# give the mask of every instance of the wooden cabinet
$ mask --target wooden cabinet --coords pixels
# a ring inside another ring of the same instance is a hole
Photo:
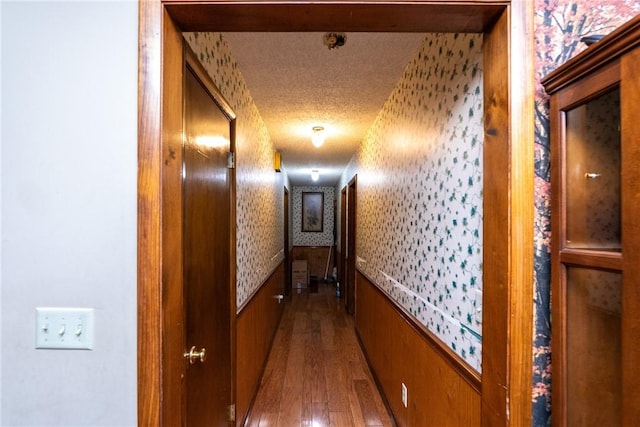
[[[640,66],[640,16],[593,45],[541,81],[550,96],[550,116],[552,167],[552,404],[553,426],[619,426],[636,425],[640,416]]]

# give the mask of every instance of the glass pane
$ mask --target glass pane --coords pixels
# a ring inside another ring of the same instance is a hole
[[[620,187],[621,166],[620,155],[620,90],[616,89],[566,112],[566,158],[567,232],[566,247],[620,251],[621,242],[620,203],[621,194]]]
[[[570,267],[567,274],[567,419],[569,426],[619,426],[621,422],[621,320],[622,274],[603,271]]]

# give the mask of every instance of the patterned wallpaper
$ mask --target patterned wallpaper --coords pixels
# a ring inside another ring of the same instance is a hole
[[[227,44],[220,33],[199,33],[185,33],[185,38],[211,76],[214,83],[232,107],[237,116],[236,144],[237,286],[237,310],[241,308],[284,259],[283,198],[283,188],[287,182],[285,173],[275,173],[273,169],[274,148],[267,129],[252,99],[248,89]]]
[[[332,246],[334,243],[334,187],[293,187],[292,208],[293,242],[293,246]],[[324,192],[323,228],[323,232],[302,232],[301,223],[302,201],[302,192]]]
[[[407,67],[401,79],[383,107],[341,180],[339,190],[357,173],[358,181],[356,261],[359,269],[452,349],[474,369],[481,371],[482,233],[482,161],[483,123],[482,36],[475,34],[430,34]]]

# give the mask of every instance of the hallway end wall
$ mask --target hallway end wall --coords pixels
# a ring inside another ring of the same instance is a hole
[[[294,186],[291,199],[292,214],[290,222],[292,227],[292,245],[291,260],[306,260],[308,276],[314,276],[321,279],[332,275],[334,262],[333,257],[333,247],[335,239],[335,232],[334,214],[335,208],[334,199],[335,195],[333,187],[319,186]],[[306,232],[302,230],[303,203],[302,199],[304,193],[319,193],[323,193],[323,200],[322,231],[314,232]]]
[[[293,246],[309,246],[326,247],[333,246],[334,242],[334,187],[297,186],[293,187],[292,202],[292,215],[291,219],[293,230]],[[321,232],[304,232],[302,229],[302,198],[303,194],[309,192],[323,192],[323,224]]]

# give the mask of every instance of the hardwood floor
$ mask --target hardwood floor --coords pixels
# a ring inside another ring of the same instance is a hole
[[[311,293],[305,288],[299,295],[294,288],[293,295],[285,308],[253,407],[249,415],[246,425],[254,427],[278,426],[282,427],[305,426],[319,427],[378,426],[396,426],[385,406],[371,374],[358,342],[353,324],[353,318],[345,313],[343,299],[335,298],[335,285],[320,283],[318,293]]]

